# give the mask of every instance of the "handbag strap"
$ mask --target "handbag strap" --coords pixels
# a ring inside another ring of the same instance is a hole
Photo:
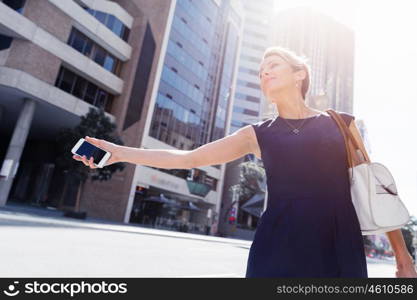
[[[362,150],[359,146],[357,141],[347,126],[345,122],[339,113],[338,113],[332,109],[327,109],[326,112],[328,112],[331,116],[338,126],[343,136],[345,143],[348,161],[348,167],[350,168],[360,164],[368,161],[365,155]],[[359,150],[362,156],[362,157],[359,156],[357,150]],[[353,179],[353,172],[352,177]]]

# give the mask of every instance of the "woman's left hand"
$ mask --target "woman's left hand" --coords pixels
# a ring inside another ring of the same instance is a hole
[[[410,264],[403,265],[401,266],[397,265],[396,277],[399,278],[417,278],[417,274],[416,269],[413,263],[408,263]]]

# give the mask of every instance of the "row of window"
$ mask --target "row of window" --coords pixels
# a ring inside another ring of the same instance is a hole
[[[210,53],[210,47],[208,47],[208,41],[203,38],[195,33],[182,21],[176,16],[174,16],[173,25],[174,28],[178,30],[180,34],[194,46],[203,56],[204,57],[209,57]]]
[[[258,77],[259,75],[259,71],[243,67],[239,67],[239,72],[248,74],[257,76]]]
[[[261,62],[261,58],[260,57],[256,57],[242,54],[241,57],[242,59],[252,62],[256,63],[260,63]]]
[[[242,80],[237,80],[237,84],[241,86],[253,88],[258,89],[260,89],[260,85],[258,84],[254,84],[256,83],[249,82]]]
[[[122,39],[127,42],[129,37],[130,29],[122,23],[119,19],[112,15],[96,10],[91,9],[87,7],[84,7],[85,10],[93,16],[100,22],[103,24],[112,31],[118,36]]]
[[[110,112],[114,96],[100,88],[96,85],[92,83],[71,71],[61,66],[56,81],[55,86],[62,90],[67,92],[97,107],[102,107],[105,111]]]
[[[201,145],[204,137],[204,132],[201,124],[201,120],[199,116],[174,101],[165,95],[158,94],[156,105],[151,124],[150,133],[151,136],[167,144],[180,149],[191,150],[200,145]]]
[[[245,18],[245,23],[250,25],[254,24],[253,25],[257,26],[266,27],[268,25],[268,21],[266,19],[262,20],[255,19],[248,17]]]
[[[115,74],[118,74],[120,70],[121,62],[102,47],[98,45],[85,35],[78,30],[73,28],[71,32],[67,43],[72,47],[81,53],[90,58],[107,70]]]
[[[159,106],[167,110],[168,111],[172,112],[172,115],[177,119],[182,121],[186,123],[198,125],[201,121],[200,117],[197,115],[195,111],[191,110],[188,109],[174,101],[172,98],[169,94],[165,95],[165,96],[159,93],[158,94],[158,99],[157,101]]]
[[[262,51],[262,52],[266,50],[266,48],[265,47],[250,43],[246,42],[242,42],[242,46],[245,47],[256,50]]]
[[[234,106],[233,108],[233,112],[241,113],[244,114],[254,116],[258,116],[258,113],[255,111],[250,109],[244,108],[238,106]]]
[[[193,2],[192,0],[188,0],[189,4],[187,5],[191,5],[194,4],[197,8],[198,9],[204,11],[207,16],[212,20],[213,18],[214,20],[219,9],[218,4],[219,3],[215,3],[220,1],[216,0],[210,0],[204,1],[198,0]],[[187,0],[180,0],[178,1],[183,1],[185,2]]]
[[[212,36],[213,35],[215,26],[213,26],[211,19],[208,17],[203,15],[201,10],[199,10],[191,3],[184,3],[184,1],[179,1],[178,3],[182,8],[190,17],[192,20],[192,22],[197,22],[199,26],[199,28],[194,28],[194,26],[190,25],[192,26],[194,30],[200,30],[198,29],[204,30],[204,35],[205,35],[207,39],[211,40]]]
[[[175,43],[171,40],[169,40],[168,45],[168,50],[167,48],[168,53],[172,55],[174,58],[199,77],[202,81],[206,81],[208,73],[208,72],[204,66],[203,62],[199,61],[198,62],[185,52],[182,47],[184,46],[178,42]]]
[[[245,29],[244,32],[245,36],[246,34],[257,38],[259,38],[265,40],[267,40],[267,36],[264,34],[247,29]]]
[[[232,120],[231,125],[238,128],[241,128],[247,125],[249,125],[249,123],[247,123],[235,120]]]
[[[260,98],[248,95],[246,95],[239,93],[235,93],[235,97],[239,99],[246,100],[256,103],[260,103]]]
[[[188,82],[179,76],[174,68],[171,69],[164,65],[162,76],[162,79],[174,88],[175,88],[185,95],[189,97],[193,101],[201,105],[203,102],[204,94],[200,91],[200,87],[196,85],[193,86]]]
[[[26,0],[2,0],[1,2],[17,12],[21,14],[23,13],[23,10]]]
[[[230,12],[231,17],[239,28],[241,25],[242,18],[241,20],[241,18],[234,9],[235,8],[231,7]]]

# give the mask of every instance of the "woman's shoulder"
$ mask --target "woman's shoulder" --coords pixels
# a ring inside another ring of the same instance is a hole
[[[350,113],[343,111],[338,111],[339,114],[345,122],[348,127],[350,126],[351,121],[355,119],[355,116],[351,113]]]
[[[267,127],[271,125],[275,119],[275,117],[272,117],[262,120],[259,121],[251,124],[252,126],[256,128],[260,128]]]
[[[273,123],[275,119],[275,117],[272,117],[270,118],[256,122],[250,125],[256,130],[254,131],[258,131],[262,129],[270,127]]]

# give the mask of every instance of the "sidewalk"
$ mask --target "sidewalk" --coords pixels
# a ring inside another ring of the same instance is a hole
[[[131,232],[152,235],[156,235],[168,237],[189,239],[240,245],[246,247],[250,247],[252,241],[237,239],[181,232],[158,229],[137,225],[99,219],[88,217],[83,220],[69,218],[63,216],[63,211],[56,210],[55,208],[46,208],[23,205],[12,203],[0,208],[0,225],[4,226],[11,225],[17,225],[20,223],[31,223],[35,226],[38,224],[55,226],[78,227],[101,230],[107,230],[125,232]]]

